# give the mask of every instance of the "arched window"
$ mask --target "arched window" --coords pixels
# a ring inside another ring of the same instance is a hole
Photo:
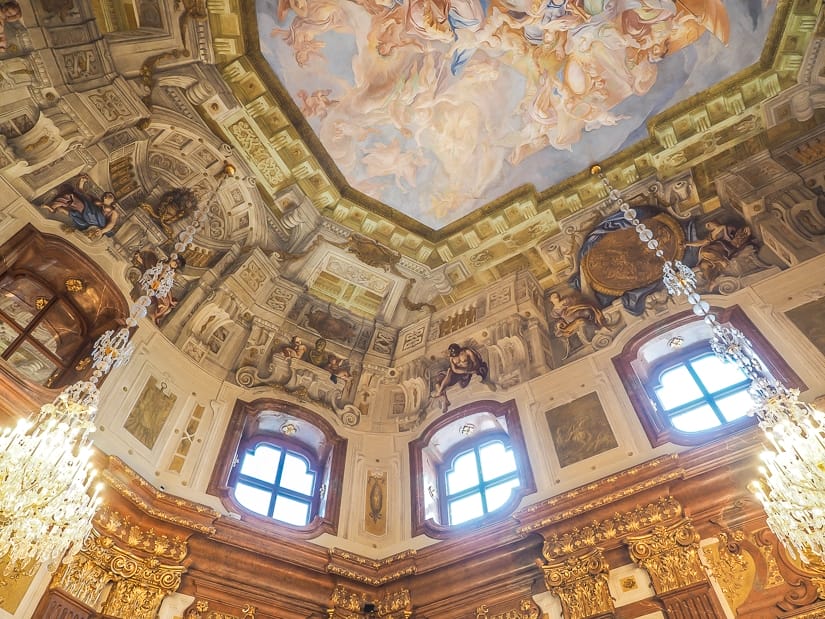
[[[747,415],[753,404],[748,392],[750,381],[735,364],[722,362],[710,348],[711,331],[709,327],[690,312],[686,312],[646,329],[627,345],[613,362],[653,447],[668,442],[683,445],[697,445],[723,437],[754,424],[756,419]],[[741,330],[752,343],[755,351],[772,374],[787,384],[805,387],[797,375],[789,368],[741,310],[735,307],[715,311],[719,320]]]
[[[237,401],[208,488],[209,493],[219,496],[228,509],[241,515],[242,520],[253,525],[288,533],[296,537],[311,538],[324,532],[335,533],[337,529],[346,443],[323,418],[305,409],[282,401],[266,398],[250,402]]]
[[[32,273],[25,270],[16,270],[0,276],[0,358],[8,361],[10,365],[35,382],[49,386],[57,382],[76,359],[83,345],[87,329],[85,322],[65,291],[54,290]]]
[[[410,444],[413,535],[426,534],[432,537],[442,538],[500,520],[516,508],[523,497],[536,490],[514,401],[503,403],[483,401],[460,408],[439,418],[424,431],[421,436]]]
[[[234,488],[235,499],[243,506],[253,512],[286,524],[297,526],[306,526],[317,509],[318,498],[317,465],[302,447],[290,442],[259,436],[244,449],[239,449],[240,458],[230,485]]]
[[[747,415],[753,406],[753,401],[748,392],[750,381],[736,364],[723,361],[706,346],[702,347],[678,361],[674,360],[658,373],[658,380],[651,386],[658,408],[674,428],[682,432],[701,432],[736,421]]]
[[[22,376],[34,383],[54,388],[61,387],[85,376],[90,370],[90,352],[96,338],[105,331],[119,326],[127,311],[125,300],[111,280],[92,262],[72,246],[59,238],[41,234],[29,224],[0,247],[0,359]]]
[[[442,505],[443,519],[448,525],[456,525],[483,517],[496,511],[507,503],[514,490],[518,489],[521,482],[518,468],[509,439],[506,434],[499,436],[487,434],[466,446],[458,445],[453,450],[455,454],[447,458],[446,466],[442,467],[440,479],[442,483],[443,495]]]

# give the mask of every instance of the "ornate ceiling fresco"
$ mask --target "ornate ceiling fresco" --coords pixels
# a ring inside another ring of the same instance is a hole
[[[718,0],[660,0],[648,2],[584,0],[554,2],[447,0],[315,0],[260,0],[255,3],[260,49],[264,57],[350,186],[436,230],[527,183],[542,191],[647,136],[647,120],[758,61],[774,10],[773,4],[752,0],[723,3]]]

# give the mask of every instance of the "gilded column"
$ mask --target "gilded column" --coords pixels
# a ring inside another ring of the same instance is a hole
[[[665,604],[669,619],[691,619],[696,617],[721,618],[725,616],[718,600],[713,592],[699,557],[699,536],[689,520],[684,519],[671,525],[655,527],[650,533],[625,538],[632,559],[649,573],[656,594]]]
[[[608,578],[609,566],[599,548],[594,548],[583,554],[572,556],[558,562],[541,565],[544,575],[546,587],[560,598],[565,619],[591,619],[612,617],[614,609],[613,601],[608,588]]]

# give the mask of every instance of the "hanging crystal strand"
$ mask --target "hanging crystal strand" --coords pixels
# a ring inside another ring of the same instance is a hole
[[[812,554],[825,563],[825,414],[799,399],[799,390],[789,388],[774,378],[755,352],[750,342],[740,330],[720,323],[696,289],[696,277],[692,269],[678,260],[666,260],[651,230],[637,219],[635,212],[598,166],[593,166],[590,172],[600,178],[607,192],[608,204],[617,204],[625,220],[634,226],[640,240],[663,261],[663,282],[669,294],[676,296],[684,295],[697,316],[701,316],[712,329],[711,348],[721,360],[736,364],[751,381],[748,391],[754,403],[751,414],[756,416],[769,444],[761,456],[764,465],[759,470],[763,481],[753,481],[749,487],[762,504],[767,516],[766,522],[792,556],[808,563]]]

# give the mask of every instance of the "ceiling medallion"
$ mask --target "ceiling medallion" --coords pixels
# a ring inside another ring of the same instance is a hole
[[[43,296],[36,297],[34,305],[37,310],[40,311],[44,309],[48,303],[49,299]]]
[[[84,281],[75,277],[71,277],[66,279],[64,283],[67,291],[71,293],[81,293],[85,291],[86,285]]]
[[[294,423],[290,422],[286,422],[281,426],[280,430],[283,434],[287,436],[291,436],[297,433],[298,427]]]
[[[473,434],[476,430],[476,426],[472,423],[468,423],[460,426],[459,433],[463,436],[469,436]]]

